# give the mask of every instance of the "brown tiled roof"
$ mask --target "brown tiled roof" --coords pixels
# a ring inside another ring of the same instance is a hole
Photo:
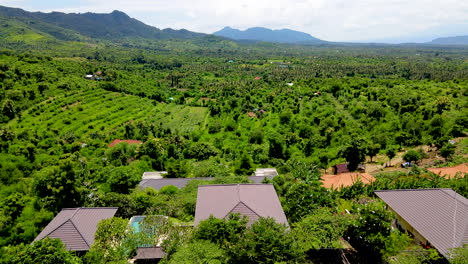
[[[468,242],[468,200],[451,189],[421,189],[417,190],[399,190],[375,191],[376,195],[381,198],[384,202],[410,225],[443,255],[448,257],[449,249],[461,247]]]
[[[166,254],[160,247],[141,247],[137,248],[137,254],[134,258],[137,260],[143,260],[160,259],[164,258]]]
[[[64,208],[42,231],[34,240],[35,241],[43,239],[46,237],[59,239],[64,243],[68,250],[75,251],[82,251],[89,250],[94,241],[94,236],[97,229],[97,225],[99,221],[113,217],[117,211],[118,208],[108,207],[110,208]]]
[[[326,174],[322,176],[322,183],[325,188],[334,189],[339,189],[343,187],[353,186],[352,185],[359,180],[364,184],[368,184],[376,180],[375,179],[372,175],[371,175],[367,173],[356,173],[353,172],[349,173],[343,173],[336,175],[330,175]]]
[[[142,144],[143,142],[136,140],[122,140],[116,139],[108,145],[108,147],[112,147],[120,143],[124,143],[123,142],[130,144]]]
[[[260,217],[272,217],[279,223],[288,224],[287,220],[273,185],[269,184],[232,184],[228,185],[207,185],[199,186],[197,200],[195,215],[195,225],[198,225],[199,222],[206,219],[211,215],[221,219],[226,217],[231,213],[239,213],[249,218],[249,224],[253,223]]]
[[[192,178],[172,178],[150,179],[143,179],[139,184],[140,187],[144,189],[145,188],[150,187],[156,190],[160,190],[162,187],[170,185],[177,186],[175,187],[181,188],[185,187],[190,181],[195,180],[213,180],[216,178],[212,177],[196,177]],[[255,183],[262,183],[265,178],[271,179],[274,177],[272,176],[250,176],[247,178]]]
[[[456,166],[450,167],[436,168],[432,168],[426,169],[429,171],[441,176],[443,176],[446,178],[451,178],[456,177],[457,174],[462,177],[465,177],[466,174],[468,174],[468,163],[464,163]]]

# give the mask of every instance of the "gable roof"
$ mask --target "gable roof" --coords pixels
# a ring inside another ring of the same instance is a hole
[[[112,147],[120,143],[124,143],[123,142],[130,144],[142,144],[143,142],[136,140],[122,140],[116,139],[108,145],[108,147]]]
[[[451,167],[435,168],[428,168],[427,170],[431,172],[440,176],[444,176],[444,177],[449,179],[455,177],[458,173],[461,177],[465,177],[466,174],[468,174],[468,163],[464,163],[456,166]]]
[[[133,258],[136,260],[153,260],[160,259],[164,258],[166,254],[161,248],[162,247],[138,247],[136,253],[138,254]]]
[[[97,229],[97,225],[101,220],[110,218],[114,216],[118,208],[114,207],[107,208],[64,208],[42,231],[34,240],[35,241],[43,239],[47,237],[60,239],[65,245],[68,250],[75,251],[83,251],[88,250],[94,242],[94,236]]]
[[[408,223],[444,256],[449,257],[449,249],[461,247],[468,242],[468,200],[451,189],[421,189],[417,190],[399,190],[375,191],[375,194],[385,202],[394,211]]]
[[[190,181],[195,180],[213,180],[216,178],[212,177],[195,177],[193,178],[172,178],[150,179],[142,179],[142,180],[139,184],[140,187],[144,189],[145,188],[150,187],[156,190],[160,190],[162,187],[170,185],[177,186],[175,187],[181,188],[185,187]],[[272,176],[250,176],[247,178],[255,183],[262,183],[265,178],[271,179],[274,177]]]
[[[356,173],[353,172],[349,173],[343,173],[336,175],[332,175],[326,174],[322,176],[322,181],[321,179],[322,184],[325,188],[334,189],[339,189],[343,187],[353,186],[352,185],[359,180],[364,184],[368,184],[376,180],[375,179],[372,175],[371,175],[367,173]]]
[[[272,184],[230,184],[228,185],[203,185],[198,187],[198,192],[195,216],[195,225],[198,225],[199,222],[206,219],[211,215],[217,218],[223,219],[231,213],[239,213],[248,217],[249,221],[249,225],[256,221],[260,217],[273,217],[277,223],[288,224],[287,220],[275,190]]]

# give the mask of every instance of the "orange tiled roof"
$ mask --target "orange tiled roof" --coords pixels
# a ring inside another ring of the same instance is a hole
[[[322,183],[325,188],[331,188],[338,189],[343,187],[347,187],[352,185],[359,180],[365,184],[368,184],[376,180],[375,179],[372,175],[371,175],[367,173],[361,173],[352,172],[348,173],[341,173],[337,175],[328,175],[326,174],[322,176]]]
[[[458,174],[463,177],[467,174],[468,174],[468,163],[464,163],[456,166],[451,167],[435,168],[429,168],[428,171],[432,172],[435,174],[442,176],[449,179],[454,177]]]

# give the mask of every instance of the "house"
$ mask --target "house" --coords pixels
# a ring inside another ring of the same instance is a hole
[[[325,188],[332,189],[339,189],[343,187],[346,187],[351,186],[358,181],[360,181],[364,184],[369,184],[375,181],[375,178],[371,175],[367,173],[357,173],[350,172],[346,173],[341,173],[337,175],[332,175],[326,174],[322,176],[322,181],[321,179],[322,184]]]
[[[462,247],[468,243],[468,200],[451,189],[413,189],[411,190],[393,190],[375,191],[375,194],[385,202],[390,210],[397,214],[396,225],[400,228],[412,234],[416,240],[426,247],[432,247],[436,249],[447,258],[450,258],[450,249]]]
[[[112,147],[120,143],[123,143],[124,142],[128,144],[142,144],[143,142],[136,140],[123,140],[115,139],[115,140],[111,142],[108,146],[108,147]]]
[[[136,256],[134,258],[134,263],[138,264],[155,263],[159,263],[161,259],[165,257],[166,253],[163,251],[161,247],[157,246],[158,247],[138,247],[136,252]]]
[[[252,112],[248,112],[247,115],[247,116],[252,118],[257,117],[256,113]]]
[[[269,176],[273,177],[278,176],[278,173],[276,169],[274,168],[257,168],[253,175],[253,176],[260,177]]]
[[[224,219],[232,213],[238,213],[248,218],[248,226],[256,221],[261,217],[272,217],[277,222],[282,224],[289,225],[275,190],[272,184],[228,184],[226,185],[203,185],[198,187],[198,191],[195,214],[195,226],[204,220],[208,219],[211,215],[217,218]]]
[[[206,180],[210,181],[216,179],[213,177],[196,177],[192,178],[170,178],[148,179],[144,179],[139,183],[139,187],[143,189],[150,187],[156,190],[160,190],[163,187],[171,185],[180,188],[184,188],[190,181],[195,180]],[[249,176],[248,179],[253,182],[259,184],[263,182],[265,178],[271,179],[275,176]]]
[[[451,167],[437,168],[432,168],[426,169],[429,171],[440,176],[442,176],[448,179],[452,178],[457,177],[457,175],[461,177],[465,177],[468,173],[468,163],[464,163],[456,166]]]
[[[41,240],[47,237],[60,239],[65,245],[67,249],[71,251],[88,251],[94,242],[95,234],[98,224],[102,220],[112,218],[116,213],[118,208],[114,207],[90,208],[83,207],[81,208],[64,208],[42,231],[34,240],[35,241]]]
[[[333,166],[333,173],[335,174],[346,173],[351,172],[348,169],[348,163],[343,163],[345,164],[338,164]],[[359,172],[365,172],[365,166],[363,164],[359,164],[357,170]]]

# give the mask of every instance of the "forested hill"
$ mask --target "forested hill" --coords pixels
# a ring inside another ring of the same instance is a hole
[[[27,23],[30,27],[54,36],[60,39],[69,40],[69,35],[58,34],[61,30],[60,28],[71,30],[79,33],[84,36],[95,38],[115,39],[125,37],[137,37],[151,39],[191,39],[205,36],[206,34],[192,32],[184,29],[180,30],[166,29],[162,30],[145,24],[135,19],[120,11],[114,11],[108,14],[85,13],[81,14],[71,13],[69,14],[57,12],[46,13],[38,12],[30,12],[20,9],[0,6],[0,15]]]
[[[468,35],[464,35],[466,36],[459,36],[451,37],[439,38],[435,39],[428,43],[432,44],[449,45],[468,45]]]
[[[229,27],[226,27],[221,30],[212,34],[229,38],[236,40],[246,40],[261,41],[281,43],[321,43],[325,43],[325,42],[306,33],[292,30],[289,29],[273,30],[267,28],[259,27],[250,28],[244,31],[243,31]]]

